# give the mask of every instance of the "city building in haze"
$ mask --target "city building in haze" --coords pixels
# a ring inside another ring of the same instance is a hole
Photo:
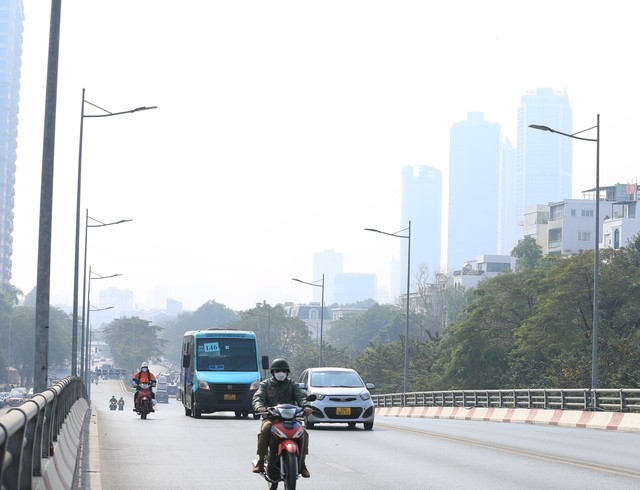
[[[303,279],[309,282],[316,282],[320,285],[324,273],[324,302],[326,306],[335,303],[335,291],[334,287],[336,275],[343,272],[343,254],[330,250],[324,250],[326,251],[314,253],[314,275],[312,280]],[[313,302],[321,303],[322,287],[313,287]]]
[[[454,123],[450,131],[450,151],[448,221],[447,266],[449,273],[462,268],[466,261],[483,254],[496,254],[498,249],[499,197],[499,172],[502,152],[500,124],[485,121],[483,112],[469,112],[467,120]]]
[[[355,303],[369,299],[377,301],[377,277],[375,274],[353,273],[340,273],[335,276],[334,287],[334,295],[335,303],[342,305]]]
[[[0,120],[0,284],[6,284],[10,282],[12,275],[12,264],[14,193],[16,162],[19,93],[20,85],[20,75],[24,14],[22,0],[5,0],[0,2],[0,109],[2,113]]]
[[[434,278],[436,273],[440,272],[442,265],[441,257],[442,227],[442,172],[432,166],[420,165],[415,168],[408,164],[402,168],[402,184],[401,223],[400,228],[407,227],[411,220],[411,290],[415,289],[413,284],[421,267],[426,267],[429,273],[430,278]],[[408,249],[406,240],[400,240],[400,282],[391,286],[395,297],[403,292],[406,294],[407,272],[407,255]]]
[[[530,124],[543,125],[567,134],[573,134],[573,117],[567,94],[550,88],[539,88],[521,96],[521,102],[518,108],[516,182],[515,211],[517,219],[521,221],[515,225],[518,238],[523,236],[523,219],[525,209],[532,206],[570,199],[572,191],[572,140],[573,139],[530,128]]]

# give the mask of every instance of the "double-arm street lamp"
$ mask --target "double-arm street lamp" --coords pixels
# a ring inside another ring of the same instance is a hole
[[[90,356],[90,343],[89,339],[90,330],[89,315],[90,311],[100,311],[97,309],[91,310],[90,293],[91,285],[91,281],[111,278],[120,276],[123,274],[115,274],[107,276],[103,276],[92,271],[90,265],[88,278],[87,305],[86,316],[84,310],[83,312],[84,326],[82,334],[83,344],[85,348],[83,350],[83,356],[81,359],[81,364],[82,372],[80,376],[84,381],[87,388],[90,383],[90,375],[89,377],[90,366],[89,362]],[[102,309],[110,309],[111,307]]]
[[[88,210],[86,210],[85,227],[84,260],[83,274],[82,313],[82,317],[81,330],[82,334],[81,349],[81,354],[80,358],[84,360],[85,337],[84,339],[86,319],[85,318],[86,305],[85,301],[86,297],[87,273],[87,258],[88,228],[95,228],[121,224],[132,221],[131,219],[125,219],[113,222],[105,223],[93,218],[88,215]],[[90,219],[95,224],[89,224]],[[77,351],[73,353],[77,357]],[[82,364],[81,366],[81,372],[83,371]]]
[[[600,220],[599,218],[600,200],[599,165],[600,141],[600,116],[598,113],[596,126],[591,127],[573,134],[569,134],[558,131],[546,126],[533,124],[528,127],[539,130],[547,131],[571,138],[580,140],[596,142],[596,177],[595,198],[596,202],[595,211],[595,227],[594,250],[594,268],[592,330],[592,369],[591,388],[595,390],[598,386],[598,367],[597,363],[598,355],[598,327],[599,305],[599,235]],[[586,138],[577,135],[596,128],[596,138]]]
[[[407,256],[407,276],[406,299],[406,323],[405,328],[404,351],[403,397],[404,400],[408,391],[408,354],[409,332],[410,295],[410,272],[411,236],[411,222],[409,219],[408,223],[408,227],[393,233],[386,232],[371,228],[365,228],[365,231],[375,232],[399,238],[404,238],[408,239]],[[403,231],[408,233],[406,235],[402,235]],[[403,405],[405,404],[403,400]]]
[[[320,323],[319,340],[320,344],[319,349],[319,367],[323,367],[323,331],[324,309],[324,288],[325,284],[324,277],[324,272],[321,279],[313,282],[308,282],[300,280],[301,279],[292,278],[292,280],[304,284],[316,287],[322,287],[321,300]]]
[[[85,99],[85,89],[82,89],[82,96],[79,147],[77,182],[76,228],[75,237],[74,287],[73,296],[72,329],[72,366],[71,364],[72,375],[77,375],[77,346],[78,324],[78,300],[79,278],[79,253],[80,231],[80,210],[81,200],[82,166],[83,132],[84,119],[89,118],[108,117],[154,109],[158,106],[146,107],[140,107],[126,111],[116,112],[111,112],[90,102]],[[85,114],[85,103],[103,112],[100,114]]]

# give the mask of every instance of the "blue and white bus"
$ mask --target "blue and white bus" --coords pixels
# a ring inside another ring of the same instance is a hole
[[[260,383],[260,367],[255,333],[250,331],[241,331],[229,329],[213,329],[184,332],[182,352],[181,397],[186,416],[200,418],[201,414],[225,411],[235,412],[236,417],[247,417],[252,410],[252,398]]]

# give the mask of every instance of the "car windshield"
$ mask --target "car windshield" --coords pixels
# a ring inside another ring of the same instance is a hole
[[[310,385],[316,387],[351,387],[355,388],[364,386],[360,378],[354,371],[318,371],[312,373]]]

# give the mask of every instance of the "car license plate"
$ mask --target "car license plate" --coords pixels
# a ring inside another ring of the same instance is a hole
[[[336,411],[336,415],[339,416],[350,416],[351,414],[351,408],[349,407],[345,408],[337,408]]]
[[[236,394],[224,394],[224,400],[227,401],[235,401],[236,399]]]

